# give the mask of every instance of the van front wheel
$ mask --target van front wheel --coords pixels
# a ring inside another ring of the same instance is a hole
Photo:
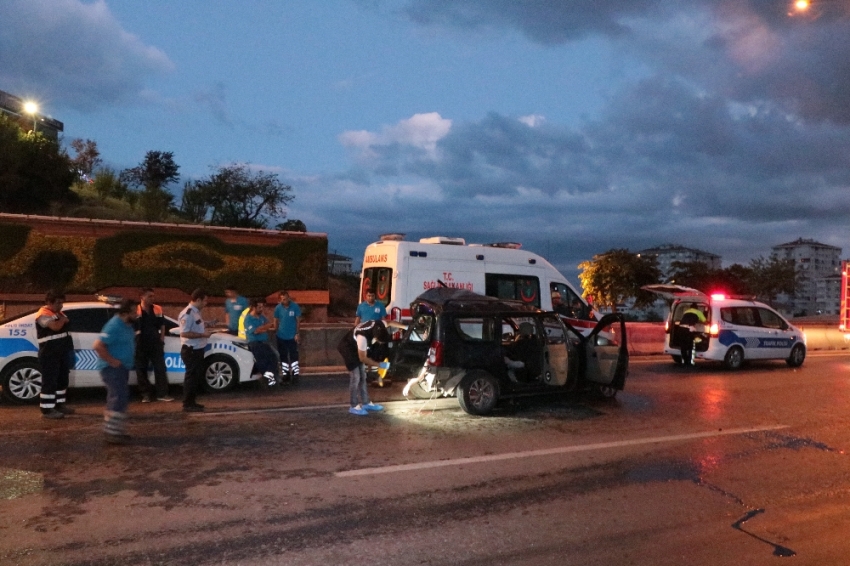
[[[805,347],[801,344],[796,344],[792,349],[789,356],[785,362],[791,367],[798,367],[802,365],[806,356],[806,352]]]
[[[498,400],[499,390],[498,383],[494,377],[485,371],[479,370],[471,372],[463,378],[458,388],[458,400],[462,409],[469,414],[478,415],[486,415],[494,409]]]

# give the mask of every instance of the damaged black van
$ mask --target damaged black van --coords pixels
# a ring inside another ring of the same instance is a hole
[[[508,301],[453,288],[434,288],[420,295],[411,305],[412,320],[396,350],[389,374],[395,380],[408,380],[404,390],[405,396],[423,399],[438,397],[457,396],[461,408],[468,413],[478,415],[490,413],[501,399],[522,395],[555,393],[592,389],[607,397],[612,397],[623,388],[628,372],[628,355],[624,319],[618,312],[604,316],[586,337],[557,313],[543,311],[519,302]]]

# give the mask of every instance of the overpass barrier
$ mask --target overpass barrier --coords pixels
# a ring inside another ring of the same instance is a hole
[[[301,327],[302,339],[300,349],[301,365],[306,367],[331,366],[343,366],[341,357],[335,348],[345,333],[351,328],[351,324],[339,323],[329,323],[327,324],[306,324]],[[627,322],[626,327],[628,345],[630,354],[636,356],[661,354],[666,336],[663,323]],[[806,334],[808,350],[812,351],[819,350],[850,350],[850,341],[845,340],[844,335],[834,326],[799,324]]]

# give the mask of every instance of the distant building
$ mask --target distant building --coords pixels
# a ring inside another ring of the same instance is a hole
[[[350,257],[333,253],[328,253],[327,257],[328,261],[328,275],[347,275],[352,273],[352,258]]]
[[[793,259],[798,273],[797,282],[797,292],[790,300],[794,315],[810,315],[817,314],[819,310],[824,314],[833,314],[839,311],[839,287],[831,277],[836,275],[840,277],[840,262],[841,248],[817,242],[811,239],[798,238],[794,241],[772,247],[772,251],[781,259]]]
[[[0,112],[11,117],[26,131],[32,131],[35,126],[37,132],[41,133],[47,137],[56,140],[60,132],[64,132],[64,123],[37,112],[33,115],[28,114],[24,108],[25,101],[19,97],[0,90]]]
[[[697,262],[705,264],[709,269],[721,269],[721,256],[700,250],[672,244],[667,244],[639,251],[637,255],[655,257],[658,263],[658,267],[661,272],[663,281],[669,280],[672,276],[674,270],[672,264],[676,262],[686,263]]]

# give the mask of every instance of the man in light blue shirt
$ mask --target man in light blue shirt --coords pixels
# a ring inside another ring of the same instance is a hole
[[[376,294],[375,290],[370,288],[366,291],[365,300],[358,306],[356,311],[355,326],[358,326],[360,323],[375,320],[383,320],[387,315],[385,305],[381,302],[376,302]]]
[[[288,291],[282,289],[279,293],[280,301],[273,312],[278,349],[280,355],[282,380],[286,382],[290,381],[294,384],[298,382],[300,371],[298,346],[300,339],[299,335],[301,312],[300,308],[290,297]]]
[[[134,367],[135,353],[135,323],[137,319],[137,302],[130,299],[123,299],[117,312],[105,325],[93,347],[99,357],[98,367],[107,389],[107,400],[104,421],[104,429],[106,441],[115,444],[125,444],[130,440],[126,432],[126,416],[129,400],[129,389],[128,384],[129,370]]]
[[[240,317],[245,310],[249,308],[249,301],[238,293],[237,289],[233,286],[228,286],[225,290],[225,294],[226,298],[224,304],[226,322],[229,334],[238,335],[238,326]]]

